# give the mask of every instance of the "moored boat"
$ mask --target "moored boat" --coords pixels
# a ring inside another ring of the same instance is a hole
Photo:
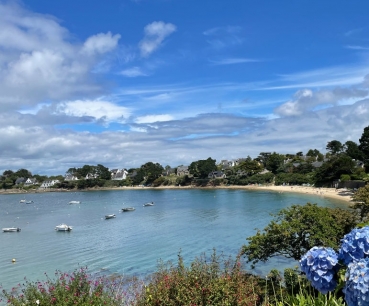
[[[24,202],[27,204],[31,204],[35,202],[31,200],[29,201]]]
[[[3,232],[19,232],[22,230],[19,228],[15,227],[11,227],[9,228],[2,228]]]
[[[58,225],[55,228],[56,231],[70,231],[72,230],[72,226],[69,226],[63,223]]]
[[[111,219],[116,217],[116,215],[114,214],[107,214],[109,215],[105,215],[105,219]]]
[[[124,207],[126,208],[122,208],[121,211],[124,212],[128,212],[133,211],[136,209],[133,207]]]
[[[149,202],[142,205],[145,207],[146,206],[153,206],[154,204],[154,202]]]
[[[26,201],[27,200],[23,199],[18,202],[20,203],[26,203]]]
[[[69,204],[79,204],[82,202],[80,201],[70,201]]]

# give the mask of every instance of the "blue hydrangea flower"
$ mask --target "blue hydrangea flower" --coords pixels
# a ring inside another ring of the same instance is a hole
[[[341,247],[339,251],[339,259],[344,261],[343,262],[347,265],[353,261],[359,260],[369,255],[369,226],[365,226],[367,227],[353,229],[350,233],[346,234],[342,240]]]
[[[307,278],[311,283],[311,285],[315,288],[320,292],[324,294],[334,290],[337,285],[337,281],[335,277],[335,274],[338,268],[338,256],[332,248],[318,247],[313,247],[301,258],[300,263],[301,270],[305,273]]]
[[[348,268],[345,275],[346,282],[343,291],[345,295],[345,299],[348,305],[349,306],[369,306],[369,258],[365,258],[358,261],[354,261],[348,265]]]

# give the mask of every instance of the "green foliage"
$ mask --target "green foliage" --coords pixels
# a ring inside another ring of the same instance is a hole
[[[243,178],[239,178],[235,180],[234,181],[230,180],[230,183],[240,185],[259,184],[270,184],[273,182],[274,178],[274,174],[272,173],[267,173],[263,174],[257,174],[250,177]]]
[[[351,180],[351,176],[347,174],[343,174],[340,176],[340,180],[343,182]]]
[[[365,127],[362,135],[360,139],[359,140],[359,144],[360,142],[359,148],[363,155],[363,159],[365,163],[366,171],[367,172],[369,172],[369,126],[368,126],[366,127]]]
[[[201,178],[206,178],[210,172],[217,170],[216,161],[217,160],[209,158],[205,160],[199,160],[191,163],[188,169],[190,173],[191,174],[196,177]]]
[[[86,269],[81,269],[73,272],[72,274],[57,272],[55,273],[56,281],[47,277],[47,282],[30,282],[26,280],[25,284],[14,288],[9,292],[3,290],[2,295],[7,301],[8,305],[14,306],[33,305],[45,306],[56,305],[56,306],[67,305],[85,306],[90,305],[101,305],[116,306],[120,305],[123,298],[119,293],[119,289],[120,283],[104,277],[92,278],[87,274]]]
[[[294,205],[275,214],[273,220],[265,227],[263,231],[258,230],[256,235],[247,238],[248,244],[242,247],[242,254],[246,257],[248,262],[256,263],[260,261],[265,262],[271,257],[282,256],[299,260],[308,250],[314,246],[324,246],[337,248],[340,242],[340,238],[350,231],[356,224],[356,217],[354,213],[348,210],[320,207],[315,204],[308,203],[302,206],[300,205]]]
[[[354,201],[353,208],[358,210],[359,211],[360,219],[361,221],[365,221],[368,219],[369,213],[369,183],[365,186],[360,188],[356,191],[352,197],[353,201]]]
[[[333,155],[340,153],[343,150],[343,146],[341,142],[337,140],[333,140],[329,142],[328,142],[326,146],[326,149]]]
[[[275,174],[278,173],[278,169],[283,166],[285,158],[285,156],[277,153],[275,152],[273,152],[268,158],[266,162],[266,169],[270,171]]]
[[[244,305],[253,306],[257,304],[260,299],[261,291],[257,284],[257,278],[242,271],[240,261],[223,260],[218,256],[214,252],[210,260],[208,260],[203,256],[193,262],[188,268],[184,266],[181,255],[178,256],[178,262],[177,266],[162,264],[154,275],[138,300],[136,306],[144,306],[163,305],[167,306],[176,305],[217,305],[240,306]]]
[[[275,180],[275,184],[277,185],[281,185],[286,184],[293,185],[312,184],[313,182],[311,175],[296,173],[280,173],[276,175]]]
[[[140,167],[140,171],[137,172],[140,172],[144,177],[146,185],[147,184],[152,184],[153,180],[154,181],[161,176],[164,169],[160,164],[156,163],[148,162]]]
[[[184,176],[177,177],[175,183],[177,185],[183,186],[187,186],[187,185],[191,184],[192,180],[188,175],[184,175]]]
[[[263,165],[259,162],[256,160],[251,159],[251,158],[252,157],[248,156],[245,161],[243,161],[238,165],[235,167],[235,171],[239,171],[239,170],[246,174],[247,176],[251,176],[260,173],[263,169]]]

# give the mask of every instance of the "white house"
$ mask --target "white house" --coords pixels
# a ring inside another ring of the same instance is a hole
[[[128,172],[126,169],[115,169],[111,170],[111,179],[114,180],[125,180],[127,178]]]
[[[41,185],[40,188],[48,188],[53,186],[58,183],[60,183],[60,181],[58,180],[46,180],[48,181],[44,181]]]

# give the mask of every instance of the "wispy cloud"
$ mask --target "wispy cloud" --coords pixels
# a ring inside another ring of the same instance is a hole
[[[242,58],[225,58],[227,59],[215,60],[209,60],[209,62],[215,65],[226,65],[238,64],[249,63],[258,62],[262,61],[258,59]]]
[[[140,51],[142,56],[145,57],[149,56],[153,52],[160,47],[165,38],[171,34],[176,31],[176,26],[171,23],[165,23],[161,21],[156,21],[149,24],[144,28],[144,32],[145,36],[144,37],[139,44]]]
[[[126,69],[118,73],[124,76],[132,78],[132,77],[147,76],[147,74],[142,71],[141,68],[137,67],[131,67],[133,68]]]

